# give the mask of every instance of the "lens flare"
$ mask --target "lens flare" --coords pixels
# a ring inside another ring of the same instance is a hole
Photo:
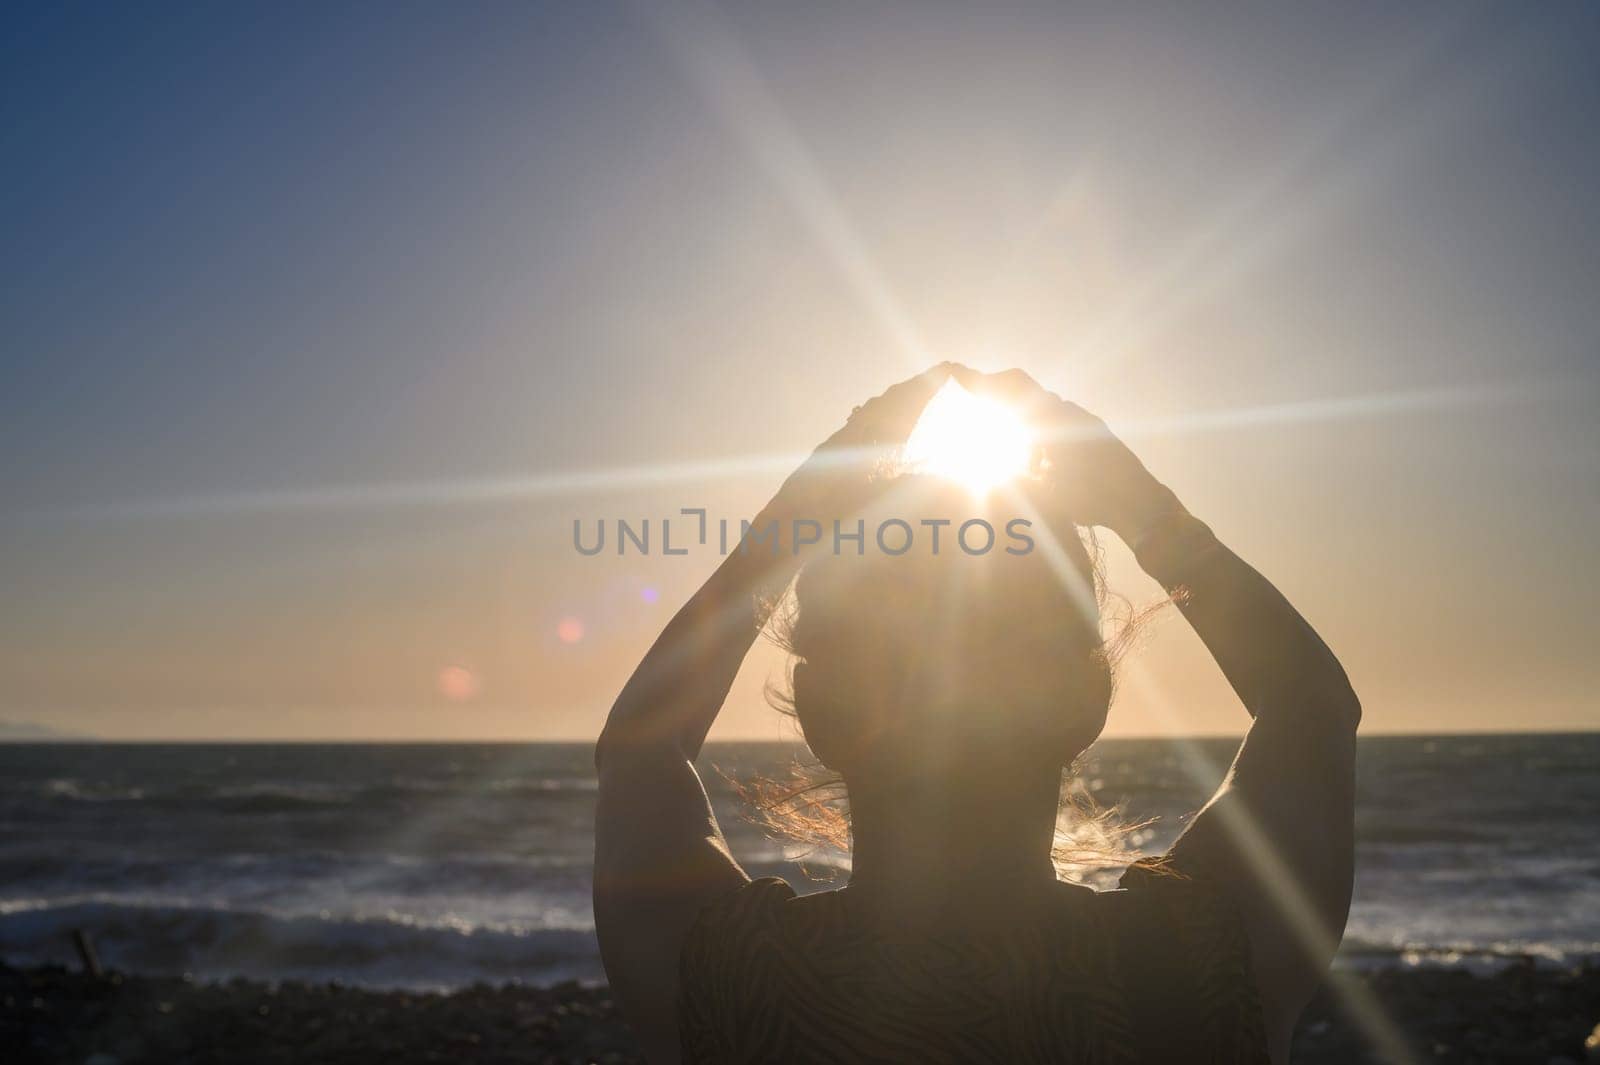
[[[1029,471],[1035,446],[1035,433],[1015,410],[992,398],[973,394],[952,378],[942,386],[925,408],[906,443],[902,455],[903,468],[908,472],[945,477],[963,485],[979,497],[1002,483]]]
[[[436,688],[439,694],[451,702],[467,702],[476,697],[481,691],[481,683],[479,677],[470,669],[464,666],[455,664],[442,667],[438,672],[436,678]]]

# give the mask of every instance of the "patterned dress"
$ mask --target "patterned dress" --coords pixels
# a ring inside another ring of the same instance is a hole
[[[1128,1065],[1159,1061],[1267,1065],[1269,1060],[1245,936],[1231,904],[1205,882],[1140,863],[1128,871],[1120,891],[1102,893],[1065,883],[1047,926],[1000,927],[982,936],[898,938],[878,933],[854,909],[849,889],[800,896],[776,877],[753,881],[704,910],[683,948],[679,1013],[684,1062],[702,1065],[757,1063],[1073,1063],[1077,1065]]]

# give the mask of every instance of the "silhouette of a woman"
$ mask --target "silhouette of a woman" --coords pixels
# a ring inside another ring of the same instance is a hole
[[[865,405],[787,481],[756,523],[891,513],[915,523],[980,506],[922,478],[875,479],[876,460],[903,442],[929,398],[948,377],[1021,408],[1045,440],[1044,473],[1017,489],[1040,523],[1041,549],[1025,554],[916,550],[900,556],[734,550],[666,627],[618,698],[596,750],[600,781],[593,902],[603,958],[616,997],[652,1062],[1287,1062],[1291,1030],[1330,962],[1347,917],[1352,881],[1353,765],[1360,706],[1336,658],[1275,587],[1221,544],[1099,421],[1015,371],[989,377],[949,363],[892,388]],[[1100,734],[1111,695],[1111,670],[1091,595],[1094,567],[1074,527],[1106,527],[1128,543],[1144,570],[1167,588],[1254,719],[1227,778],[1166,856],[1130,867],[1118,892],[1100,892],[1059,881],[1052,860],[1063,769]],[[795,580],[793,706],[814,754],[842,776],[850,800],[852,871],[847,888],[799,897],[780,879],[750,880],[729,852],[692,764],[776,593]]]

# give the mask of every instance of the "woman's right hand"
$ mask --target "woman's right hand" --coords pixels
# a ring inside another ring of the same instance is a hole
[[[972,387],[1014,405],[1037,432],[1046,462],[1042,474],[1050,494],[1050,508],[1079,525],[1107,527],[1130,544],[1159,519],[1181,508],[1174,495],[1147,470],[1135,454],[1097,416],[1043,388],[1025,371],[1016,369],[980,376]]]

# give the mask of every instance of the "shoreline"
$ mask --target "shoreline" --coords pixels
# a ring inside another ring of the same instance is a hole
[[[467,1059],[508,1063],[634,1065],[642,1061],[606,987],[577,984],[475,986],[450,992],[371,990],[336,984],[269,983],[239,979],[218,983],[111,972],[101,979],[58,967],[16,968],[0,963],[0,1044],[16,1064],[131,1065],[142,1062],[351,1063],[379,1060],[398,1065]],[[1392,968],[1341,974],[1365,986],[1406,1037],[1417,1062],[1584,1064],[1584,1040],[1600,1021],[1600,967],[1557,969],[1520,965],[1486,976],[1461,970]],[[1308,1008],[1296,1033],[1293,1065],[1330,1065],[1383,1060],[1326,987]]]

